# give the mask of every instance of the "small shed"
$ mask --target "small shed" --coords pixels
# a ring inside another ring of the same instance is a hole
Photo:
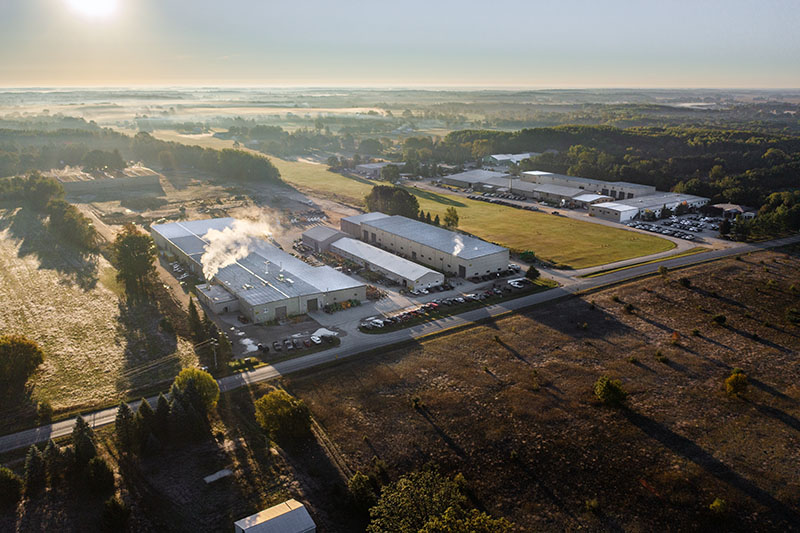
[[[234,522],[235,533],[316,533],[316,525],[304,505],[294,499],[290,499],[280,504]]]

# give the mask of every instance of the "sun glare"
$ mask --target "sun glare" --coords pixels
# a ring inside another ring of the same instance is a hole
[[[66,0],[68,5],[76,12],[86,17],[93,18],[108,18],[114,15],[117,10],[118,4],[118,0]]]

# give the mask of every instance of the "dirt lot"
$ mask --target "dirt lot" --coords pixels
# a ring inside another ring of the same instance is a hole
[[[0,409],[0,430],[7,431],[31,415],[35,401],[49,399],[56,410],[87,408],[117,401],[130,390],[171,378],[182,366],[195,363],[196,358],[190,344],[159,327],[159,314],[149,307],[130,307],[121,299],[114,268],[102,257],[85,257],[69,246],[61,244],[51,237],[41,219],[25,209],[0,211],[0,332],[24,334],[42,345],[46,354],[45,362],[31,379],[31,397],[15,405],[3,405]]]
[[[648,531],[697,530],[786,531],[800,524],[800,400],[798,349],[800,345],[800,328],[787,319],[786,309],[799,306],[800,260],[796,250],[791,254],[765,252],[700,266],[566,301],[412,347],[358,360],[291,379],[289,389],[306,400],[351,470],[375,471],[375,465],[385,463],[392,478],[430,462],[440,464],[446,473],[464,473],[477,506],[515,521],[520,531],[603,530]],[[601,374],[619,378],[630,395],[625,410],[603,406],[592,394],[592,385]],[[727,396],[722,381],[738,366],[749,375],[750,388],[742,398]],[[707,508],[716,497],[726,500],[728,512],[716,516]],[[711,321],[717,313],[727,317],[724,327]],[[585,502],[597,498],[598,509],[589,511]],[[419,398],[419,408],[412,407],[412,398]]]

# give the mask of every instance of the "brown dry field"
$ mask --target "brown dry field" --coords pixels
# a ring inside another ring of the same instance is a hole
[[[476,506],[516,522],[519,531],[606,530],[643,531],[739,530],[787,531],[800,525],[800,367],[800,329],[786,319],[786,308],[799,306],[800,262],[797,249],[789,253],[763,252],[702,265],[594,293],[377,356],[365,357],[287,380],[288,389],[305,400],[351,469],[372,472],[378,460],[386,464],[391,478],[433,462],[449,474],[464,473]],[[620,379],[630,395],[625,409],[606,408],[592,394],[592,385],[601,374]],[[727,396],[723,382],[735,366],[748,373],[750,386],[744,398]],[[729,510],[723,517],[712,515],[707,506],[717,497],[727,500]],[[727,315],[726,326],[714,325],[711,319],[717,312]],[[600,508],[594,512],[586,511],[586,501],[596,498]],[[411,398],[419,397],[424,407],[412,409]],[[690,289],[677,282],[682,276],[691,279]],[[663,362],[655,357],[659,350],[668,358]]]

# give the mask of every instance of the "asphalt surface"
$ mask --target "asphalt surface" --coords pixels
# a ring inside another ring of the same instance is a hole
[[[579,279],[567,286],[552,289],[433,321],[409,328],[381,334],[365,334],[360,332],[348,335],[346,345],[259,368],[252,371],[227,376],[217,380],[221,391],[225,392],[254,383],[271,380],[282,376],[380,348],[386,349],[395,344],[417,341],[426,336],[454,328],[466,326],[476,322],[560,299],[589,290],[634,279],[655,272],[662,266],[672,269],[749,252],[800,242],[800,234],[790,237],[756,244],[737,244],[732,247],[629,268],[593,278]],[[0,454],[70,434],[75,422],[73,418],[0,437]],[[114,407],[82,416],[93,428],[113,423],[118,409]],[[134,410],[138,407],[139,401],[130,404]],[[154,406],[156,398],[147,398]]]

